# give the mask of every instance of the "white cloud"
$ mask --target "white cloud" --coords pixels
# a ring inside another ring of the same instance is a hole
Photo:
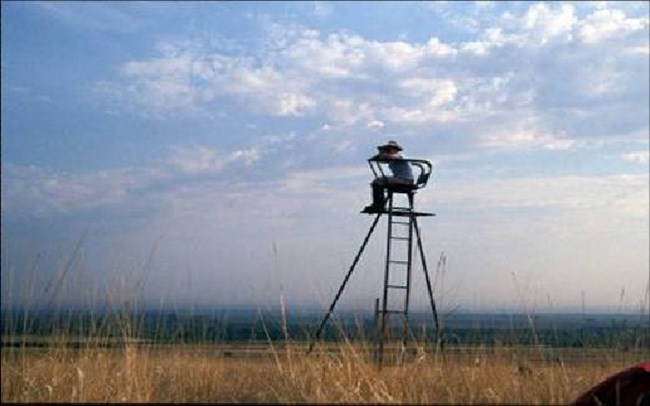
[[[172,155],[168,162],[174,167],[179,169],[182,173],[193,174],[200,173],[217,172],[223,169],[228,163],[231,158],[228,154],[218,155],[215,149],[199,145],[187,148],[175,147]]]
[[[373,120],[367,124],[367,127],[371,129],[380,129],[384,127],[385,126],[383,122],[379,120]]]
[[[634,32],[647,30],[649,21],[648,18],[628,18],[622,10],[614,9],[601,9],[595,11],[584,19],[579,28],[579,38],[586,43],[595,43],[610,39],[619,38]]]
[[[282,258],[292,262],[283,268],[285,286],[295,300],[304,300],[315,293],[299,281],[314,278],[334,287],[340,274],[333,275],[324,270],[345,266],[368,226],[368,219],[353,214],[369,202],[368,169],[363,164],[319,170],[292,170],[280,179],[252,180],[241,182],[224,177],[208,177],[199,182],[159,182],[169,179],[141,169],[92,173],[80,176],[30,168],[3,168],[3,214],[19,205],[29,210],[35,207],[34,199],[40,199],[41,213],[68,211],[76,213],[120,204],[123,210],[144,209],[147,221],[129,239],[138,245],[161,237],[163,250],[156,257],[157,262],[169,265],[158,268],[152,284],[162,283],[163,275],[184,266],[193,267],[197,280],[228,279],[234,285],[250,282],[271,296],[263,259],[258,253],[278,241]],[[641,175],[531,177],[459,179],[436,185],[435,191],[425,190],[418,194],[417,207],[434,209],[439,216],[422,225],[429,256],[443,249],[450,260],[450,284],[459,283],[480,274],[504,284],[510,270],[533,278],[558,292],[554,299],[564,303],[570,302],[571,292],[559,292],[558,278],[579,278],[575,275],[599,274],[613,261],[610,257],[614,251],[637,252],[636,257],[621,259],[628,270],[616,276],[621,284],[637,281],[635,266],[647,263],[634,242],[644,231],[647,238],[649,176]],[[502,292],[502,288],[471,284],[474,289],[482,289],[490,305]],[[196,147],[195,153],[207,162],[200,170],[209,166],[218,154]],[[382,253],[371,247],[364,258],[364,267]],[[472,293],[462,288],[458,300],[466,307]],[[584,283],[576,286],[589,291],[602,289],[602,285]],[[204,297],[229,294],[217,288]],[[117,222],[121,222],[121,211],[110,217]],[[585,249],[593,250],[594,255],[584,256]],[[358,291],[351,289],[350,296],[358,296]],[[326,253],[317,246],[326,243]],[[15,194],[17,188],[21,189],[21,197]]]
[[[410,43],[403,40],[377,41],[346,31],[325,34],[303,26],[271,24],[262,50],[256,53],[228,52],[201,42],[160,43],[158,57],[127,62],[120,67],[118,78],[101,82],[98,88],[123,102],[130,101],[140,111],[153,115],[196,114],[214,117],[228,104],[261,115],[316,118],[351,134],[373,122],[403,133],[419,133],[424,129],[453,128],[474,121],[490,120],[511,129],[517,129],[521,122],[537,120],[536,127],[509,133],[478,126],[473,127],[474,137],[455,137],[460,148],[487,147],[541,146],[553,149],[565,149],[577,145],[576,140],[590,136],[626,137],[630,133],[642,133],[647,124],[647,98],[640,89],[648,86],[648,18],[630,18],[620,9],[605,7],[578,13],[574,4],[534,3],[514,14],[494,15],[478,20],[475,38],[457,42],[445,42],[434,36],[424,43]],[[476,15],[487,7],[475,4]],[[435,6],[454,14],[453,7]],[[598,128],[596,132],[589,131],[590,125]]]
[[[140,114],[158,116],[171,113],[196,114],[205,115],[207,111],[204,106],[204,102],[212,100],[211,95],[192,85],[192,78],[194,74],[192,61],[190,56],[167,58],[163,57],[146,62],[128,62],[121,67],[120,72],[128,80],[122,83],[107,81],[97,82],[96,89],[99,93],[107,95],[116,100],[118,104],[127,103]]]
[[[80,223],[108,217],[121,227],[135,211],[148,221],[132,236],[134,249],[163,229],[172,235],[166,255],[178,264],[194,263],[204,268],[204,278],[221,271],[225,280],[239,279],[236,291],[265,273],[265,260],[248,261],[277,238],[288,244],[289,273],[297,294],[310,295],[298,281],[323,274],[349,259],[347,249],[366,219],[354,214],[370,201],[369,170],[359,158],[391,135],[408,147],[408,153],[436,156],[453,155],[467,159],[460,167],[473,167],[465,179],[448,179],[418,194],[418,205],[438,211],[430,242],[434,251],[443,247],[457,265],[457,275],[475,276],[480,272],[502,285],[501,272],[537,266],[552,287],[553,278],[568,278],[616,266],[635,284],[637,269],[647,270],[648,176],[644,174],[550,176],[542,166],[537,177],[499,178],[477,171],[472,158],[493,159],[483,151],[522,149],[564,150],[590,144],[606,150],[608,140],[648,140],[648,31],[647,4],[627,5],[598,3],[588,7],[578,3],[482,3],[462,4],[435,2],[416,7],[435,10],[456,28],[454,41],[443,28],[431,27],[430,38],[414,43],[415,31],[379,41],[350,31],[322,32],[298,25],[272,24],[258,48],[216,40],[170,41],[160,43],[151,57],[134,56],[115,68],[115,76],[97,83],[96,89],[116,102],[113,109],[173,120],[175,116],[218,118],[228,112],[233,121],[246,112],[240,124],[251,143],[228,138],[235,145],[227,149],[201,141],[172,145],[157,161],[135,167],[78,173],[7,164],[2,167],[2,213],[5,218],[67,215]],[[107,30],[120,18],[96,16],[84,23],[78,9],[53,4],[50,11],[70,23]],[[635,145],[627,154],[616,152],[615,160],[648,165],[648,153]],[[573,162],[552,170],[565,173],[580,163]],[[329,12],[315,3],[312,10],[323,17]],[[7,91],[24,95],[27,90],[17,87]],[[325,254],[319,249],[319,242],[328,243]],[[495,14],[506,7],[510,14]],[[179,268],[169,264],[170,274]]]
[[[571,33],[576,20],[574,13],[574,7],[570,4],[563,4],[558,8],[553,9],[543,3],[537,3],[530,6],[527,12],[523,18],[523,26],[527,32],[530,39],[536,43],[543,45],[554,39],[565,41],[571,40]]]
[[[648,164],[648,163],[650,159],[650,152],[646,150],[644,151],[637,151],[624,154],[621,156],[624,160],[641,164]]]
[[[625,52],[633,54],[637,54],[648,55],[650,54],[650,44],[645,44],[647,45],[639,46],[629,46],[625,48]]]
[[[142,25],[136,18],[120,10],[121,7],[115,7],[116,3],[112,4],[108,3],[92,2],[87,3],[38,1],[31,4],[47,14],[57,19],[73,24],[101,31],[130,32],[139,29]]]
[[[275,184],[281,176],[296,169],[290,157],[298,139],[294,131],[257,137],[247,145],[233,148],[227,150],[208,145],[196,143],[169,145],[164,153],[155,161],[134,166],[96,171],[72,173],[39,167],[9,164],[2,166],[2,211],[14,214],[39,217],[59,213],[113,209],[127,213],[131,210],[152,210],[163,209],[168,201],[179,202],[174,192],[190,184],[198,184],[200,189],[211,183],[219,185],[217,191],[239,184]]]
[[[318,17],[323,18],[327,17],[331,15],[333,11],[333,5],[327,2],[321,1],[314,1],[312,2],[313,8],[313,14]]]
[[[106,170],[82,174],[75,174],[50,170],[33,166],[10,165],[3,165],[2,172],[2,188],[3,192],[2,209],[12,213],[16,212],[30,215],[43,216],[53,213],[61,213],[112,206],[117,207],[125,203],[131,193],[141,188],[145,188],[167,177],[164,172],[156,168],[126,168],[111,170]]]
[[[539,117],[530,116],[518,121],[512,120],[504,124],[493,126],[485,131],[477,140],[478,144],[490,149],[503,149],[540,148],[548,150],[564,150],[572,148],[577,141],[550,132],[544,128]]]
[[[492,8],[495,6],[495,2],[494,1],[482,0],[480,1],[474,1],[474,3],[477,7],[484,8]]]
[[[350,180],[356,180],[368,174],[368,168],[364,165],[316,170],[302,170],[289,173],[281,182],[282,187],[280,191],[283,193],[289,191],[311,194],[323,192],[322,197],[325,197],[329,188],[333,185],[337,185],[344,186],[343,181]]]
[[[434,78],[423,78],[413,77],[401,81],[399,85],[407,94],[422,98],[425,105],[431,108],[438,108],[453,102],[457,93],[457,88],[455,84],[452,80],[442,80]]]
[[[149,205],[159,207],[152,199],[159,193],[167,193],[192,177],[208,175],[217,175],[231,167],[244,168],[251,165],[261,159],[265,152],[270,152],[293,139],[293,135],[282,137],[275,136],[263,138],[249,148],[223,151],[203,145],[171,146],[168,153],[160,162],[146,166],[114,169],[83,173],[72,173],[50,170],[34,166],[2,165],[2,210],[30,215],[43,216],[53,213],[65,213],[114,207],[123,209],[135,206],[142,207]]]
[[[192,184],[185,181],[199,175],[225,175],[201,178],[195,186],[206,192],[205,199],[210,200],[212,185],[221,193],[242,201],[234,203],[239,208],[241,204],[252,205],[257,200],[256,193],[267,193],[267,197],[251,210],[260,211],[271,198],[275,206],[291,206],[293,202],[299,201],[311,210],[330,208],[345,210],[360,196],[369,195],[369,190],[359,186],[366,184],[369,174],[366,165],[349,166],[312,170],[286,168],[283,176],[255,179],[245,176],[239,180],[224,173],[229,166],[241,171],[295,139],[295,135],[267,137],[248,149],[223,151],[200,145],[171,148],[168,157],[155,166],[109,170],[78,174],[53,171],[31,166],[3,165],[2,212],[24,212],[41,216],[50,213],[100,209],[108,207],[164,207],[173,200],[177,210],[181,206],[193,207],[199,202],[185,201],[176,191],[185,190]],[[536,208],[568,213],[572,211],[634,219],[648,220],[650,177],[646,174],[621,174],[596,177],[567,176],[512,178],[482,178],[474,180],[460,180],[436,188],[435,194],[427,193],[420,196],[420,204],[450,207],[456,209],[519,209]],[[622,159],[647,164],[648,151],[639,151],[622,155]],[[340,146],[340,150],[351,148],[349,142]],[[246,186],[236,187],[244,178]],[[277,155],[271,155],[269,159],[275,160]],[[224,191],[232,189],[233,195]]]
[[[650,190],[650,178],[648,174],[640,174],[634,175],[622,174],[609,176],[595,177],[563,176],[548,177],[489,179],[459,182],[437,191],[435,201],[448,207],[482,209],[515,208],[537,208],[565,215],[580,213],[592,217],[606,213],[616,218],[634,221],[639,220],[648,221],[650,204],[649,194]]]

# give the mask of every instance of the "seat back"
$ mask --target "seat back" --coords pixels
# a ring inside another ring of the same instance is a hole
[[[400,161],[407,162],[411,167],[414,173],[414,183],[411,185],[400,185],[394,188],[397,193],[405,193],[423,188],[427,185],[429,179],[432,172],[432,165],[429,161],[420,159],[400,159]],[[376,180],[377,179],[391,177],[392,173],[388,168],[388,164],[394,160],[379,158],[370,158],[368,161],[370,168]]]

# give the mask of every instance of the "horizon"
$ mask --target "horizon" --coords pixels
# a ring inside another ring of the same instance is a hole
[[[14,304],[3,306],[3,313],[54,313],[63,314],[73,312],[103,313],[107,314],[124,311],[137,313],[146,312],[162,312],[169,314],[204,316],[230,312],[261,312],[280,313],[323,316],[328,308],[315,304],[311,305],[302,303],[298,305],[286,304],[286,308],[278,304],[267,304],[263,305],[241,304],[221,305],[213,306],[204,304],[198,305],[193,303],[160,305],[140,303],[128,300],[123,303],[107,302],[103,303],[95,303],[92,307],[78,304],[58,304],[54,307],[48,304]],[[605,316],[636,317],[647,314],[647,309],[643,308],[633,309],[626,309],[606,307],[587,307],[583,310],[569,307],[565,308],[553,308],[525,309],[514,306],[509,308],[464,308],[458,307],[439,315],[446,317],[473,315],[487,316],[570,316],[582,318],[592,316]],[[336,307],[333,317],[337,315],[364,314],[373,314],[374,310],[370,307],[351,307],[343,305]],[[417,316],[431,316],[431,310],[420,306],[410,308],[409,314]]]

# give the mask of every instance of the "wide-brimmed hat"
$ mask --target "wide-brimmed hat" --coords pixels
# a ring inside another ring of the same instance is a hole
[[[399,151],[400,151],[403,149],[396,141],[390,140],[385,145],[381,145],[377,147],[378,149],[382,150],[390,147],[395,148]]]

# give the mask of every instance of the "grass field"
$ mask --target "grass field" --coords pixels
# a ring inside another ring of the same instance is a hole
[[[313,319],[288,316],[284,306],[276,317],[236,313],[229,317],[214,319],[198,314],[188,316],[178,313],[137,312],[126,306],[122,310],[102,312],[50,310],[43,312],[16,311],[3,307],[0,329],[2,333],[0,401],[5,402],[84,402],[373,403],[514,404],[567,404],[610,375],[650,359],[650,330],[645,318],[638,315],[622,318],[610,317],[577,319],[573,317],[537,318],[532,314],[503,317],[484,317],[480,327],[465,328],[476,321],[471,317],[455,327],[452,318],[447,323],[450,340],[442,350],[423,339],[434,335],[414,322],[408,352],[387,344],[384,367],[379,369],[373,359],[373,343],[367,340],[362,321],[351,317],[338,319],[332,326],[338,335],[331,335],[309,355],[305,332],[314,332]]]
[[[310,355],[306,354],[304,345],[293,344],[239,345],[183,345],[127,344],[113,348],[96,348],[92,342],[83,348],[66,348],[61,337],[49,346],[41,348],[20,347],[2,349],[1,398],[3,402],[264,402],[443,403],[469,404],[476,403],[566,404],[609,375],[642,361],[646,353],[608,349],[572,349],[533,347],[457,347],[438,352],[416,345],[400,366],[389,361],[380,371],[360,345],[345,342],[320,346]]]

